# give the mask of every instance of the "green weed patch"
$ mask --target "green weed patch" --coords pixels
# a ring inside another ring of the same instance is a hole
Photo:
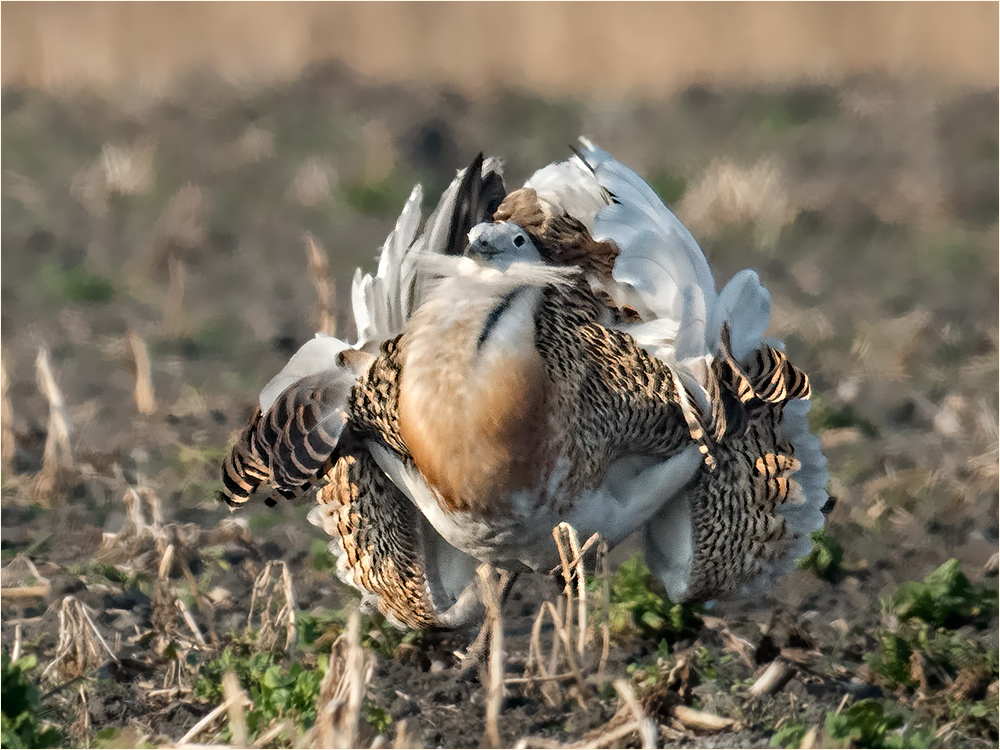
[[[0,745],[4,748],[25,748],[56,747],[62,744],[63,736],[60,731],[44,722],[36,682],[28,675],[36,669],[37,661],[33,655],[25,656],[13,662],[5,649],[2,654],[2,662],[0,680],[2,691],[0,698]]]
[[[676,604],[671,601],[657,580],[653,577],[639,554],[623,563],[611,578],[609,618],[610,630],[616,635],[640,634],[646,638],[665,638],[671,642],[696,633],[700,626],[703,607],[697,604]],[[600,589],[600,582],[593,578],[588,586],[596,594]]]

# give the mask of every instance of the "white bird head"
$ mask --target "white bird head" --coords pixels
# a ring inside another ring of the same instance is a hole
[[[517,224],[509,222],[481,223],[469,231],[469,244],[465,252],[466,256],[482,261],[499,270],[505,270],[512,264],[518,262],[539,262],[543,259],[527,232]]]

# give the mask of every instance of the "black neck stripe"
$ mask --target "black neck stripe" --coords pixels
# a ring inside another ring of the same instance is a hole
[[[487,316],[477,341],[477,351],[480,351],[501,317],[507,311],[518,294],[522,291],[523,287],[519,287],[503,297],[497,305],[491,310]]]

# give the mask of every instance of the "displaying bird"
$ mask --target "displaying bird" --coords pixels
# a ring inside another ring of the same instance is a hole
[[[572,158],[540,169],[522,188],[506,194],[499,160],[478,158],[456,177],[419,233],[421,193],[416,186],[382,252],[375,276],[356,274],[351,295],[359,340],[353,345],[322,335],[307,342],[261,393],[260,405],[224,463],[222,497],[235,507],[260,489],[287,499],[319,486],[310,520],[331,535],[340,577],[397,625],[418,628],[458,628],[479,616],[475,567],[484,560],[502,569],[548,571],[559,562],[551,531],[560,521],[572,524],[583,539],[598,531],[613,547],[637,531],[643,535],[647,563],[673,600],[742,597],[764,592],[807,551],[828,507],[826,462],[807,424],[809,381],[784,355],[780,342],[764,339],[771,300],[753,270],[741,271],[718,293],[708,263],[693,237],[638,175],[584,139]]]

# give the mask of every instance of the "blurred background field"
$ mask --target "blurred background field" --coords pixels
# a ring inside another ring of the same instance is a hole
[[[4,3],[2,10],[2,286],[4,648],[35,654],[44,677],[42,712],[75,744],[120,736],[175,741],[213,707],[207,685],[221,668],[212,660],[247,621],[251,584],[271,558],[290,564],[303,623],[340,628],[353,596],[337,582],[303,506],[252,510],[238,529],[215,501],[221,459],[263,385],[322,323],[309,237],[327,261],[333,326],[349,339],[349,281],[356,265],[368,270],[414,183],[423,183],[429,211],[444,185],[480,150],[505,157],[510,188],[585,134],[645,176],[698,237],[721,284],[742,267],[755,267],[773,296],[772,331],[814,381],[813,424],[830,459],[835,508],[819,556],[761,602],[719,604],[700,630],[673,632],[664,624],[627,631],[612,653],[662,727],[673,721],[650,694],[740,719],[717,743],[798,745],[812,726],[829,742],[996,745],[997,612],[970,593],[996,588],[998,524],[998,9],[995,3],[845,4],[620,4]],[[479,744],[484,690],[473,682],[442,690],[431,645],[406,643],[365,621],[382,645],[368,696],[370,726],[384,729],[408,716],[422,745]],[[807,632],[813,657],[770,702],[743,702],[743,685],[771,662],[762,633],[779,610]],[[893,593],[954,557],[972,582],[960,615],[924,618],[923,640]],[[511,687],[504,742],[532,733],[568,743],[591,729],[572,708]],[[67,595],[85,604],[116,655],[137,664],[109,670],[107,653],[77,659],[88,692],[52,688],[74,677],[58,641]],[[824,717],[847,704],[903,711],[907,723],[856,736]],[[528,586],[512,606],[510,657],[516,659],[546,588]],[[757,648],[748,666],[723,658],[722,626]],[[690,679],[694,694],[664,680],[685,653],[703,654]],[[152,493],[161,518],[126,515],[129,487]],[[207,643],[188,637],[180,610],[162,614],[168,588],[187,608]],[[54,405],[37,360],[42,348],[63,403]],[[427,687],[425,701],[397,698],[409,682]],[[664,731],[659,740],[701,745],[709,739]],[[7,596],[45,579],[44,595]],[[160,574],[165,547],[172,545],[179,560]],[[612,690],[594,715],[615,712]]]

